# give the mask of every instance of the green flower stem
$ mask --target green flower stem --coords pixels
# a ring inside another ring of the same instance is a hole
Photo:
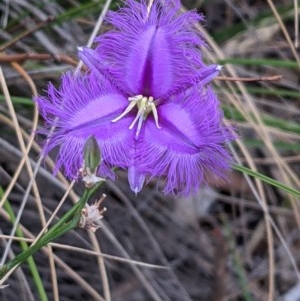
[[[52,226],[50,230],[42,235],[38,241],[30,246],[25,250],[19,254],[13,259],[3,266],[0,270],[0,280],[12,269],[20,265],[32,255],[46,245],[59,237],[75,228],[78,224],[80,220],[81,212],[89,198],[91,197],[100,186],[103,182],[100,182],[90,189],[85,189],[83,196],[80,199],[55,225]]]

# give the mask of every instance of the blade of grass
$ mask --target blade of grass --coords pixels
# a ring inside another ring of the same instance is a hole
[[[280,182],[262,174],[254,171],[244,166],[236,164],[234,164],[234,169],[248,175],[261,180],[262,181],[280,189],[289,193],[297,197],[300,197],[300,191],[293,188],[285,185]]]
[[[48,301],[48,300],[44,286],[41,278],[38,271],[37,266],[32,256],[27,259],[27,263],[39,295],[40,300],[43,301]],[[3,206],[4,209],[8,214],[12,223],[14,223],[16,219],[15,215],[10,204],[8,200],[6,200]],[[22,251],[23,251],[27,250],[29,246],[26,242],[21,240],[20,244]],[[24,234],[20,229],[19,226],[16,230],[16,236],[20,238],[24,238]],[[3,189],[0,185],[0,197],[1,199],[4,193]]]
[[[13,104],[17,104],[33,107],[34,105],[33,101],[32,100],[32,99],[24,97],[13,96],[11,97]],[[0,102],[4,102],[5,101],[5,97],[2,95],[0,95]]]
[[[219,60],[218,61],[219,64],[229,64],[251,66],[261,66],[259,67],[266,66],[280,67],[291,68],[298,68],[298,66],[297,62],[289,60],[269,59],[257,59],[253,58],[249,59],[245,58],[228,58]]]
[[[277,96],[294,98],[299,99],[300,95],[299,91],[283,89],[271,88],[258,87],[254,87],[247,85],[246,89],[250,94],[261,95],[270,95]],[[238,89],[234,89],[234,91],[239,93]]]
[[[288,151],[286,150],[293,151],[300,151],[300,144],[298,143],[287,143],[280,141],[274,141],[274,146],[279,150],[283,150]],[[243,142],[249,147],[264,147],[264,142],[260,140],[252,139],[243,139]]]
[[[277,117],[273,117],[270,115],[265,114],[261,114],[261,117],[264,124],[268,126],[276,128],[281,130],[290,132],[298,134],[300,134],[300,126],[298,123],[291,121],[281,119]],[[224,114],[226,118],[231,119],[237,121],[245,122],[246,120],[242,114],[236,108],[224,104],[222,107]]]

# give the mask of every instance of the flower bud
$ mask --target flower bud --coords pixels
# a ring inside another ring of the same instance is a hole
[[[82,169],[81,168],[83,182],[84,182],[86,187],[89,188],[93,187],[96,183],[103,181],[105,181],[105,179],[97,176],[97,171],[99,166],[101,162],[101,154],[97,141],[94,136],[90,136],[86,142],[84,146],[84,165]]]
[[[84,146],[84,162],[85,168],[87,168],[89,169],[91,173],[95,174],[99,165],[100,165],[101,157],[101,155],[99,147],[97,141],[94,136],[90,136],[86,142]]]

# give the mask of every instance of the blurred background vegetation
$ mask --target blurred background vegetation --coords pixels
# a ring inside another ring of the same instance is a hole
[[[195,9],[206,16],[206,21],[200,29],[207,40],[209,48],[203,51],[207,63],[217,62],[224,65],[220,78],[214,82],[226,119],[237,128],[240,138],[232,147],[236,162],[252,169],[257,175],[250,179],[235,169],[228,175],[228,183],[210,181],[209,186],[200,188],[196,196],[186,199],[166,197],[160,193],[160,184],[151,181],[137,197],[129,189],[125,172],[120,171],[116,182],[107,182],[99,193],[108,194],[104,204],[108,209],[102,226],[95,235],[84,230],[73,231],[51,246],[35,254],[34,259],[17,270],[6,282],[9,286],[0,290],[0,300],[44,300],[185,301],[265,300],[294,301],[300,300],[299,272],[300,224],[300,210],[299,197],[260,181],[259,174],[265,175],[288,187],[300,190],[300,117],[299,9],[300,1],[242,0],[184,0],[183,9]],[[37,119],[37,111],[32,100],[32,95],[43,94],[49,80],[59,85],[60,74],[77,66],[77,46],[86,45],[101,15],[107,8],[116,9],[121,3],[117,1],[93,0],[38,1],[34,0],[0,0],[0,62],[1,66],[0,115],[0,256],[9,246],[9,258],[27,246],[14,239],[10,246],[7,237],[11,232],[17,215],[22,216],[15,237],[35,238],[41,230],[70,186],[63,176],[53,177],[51,159],[55,158],[55,153],[41,165],[34,181],[32,174],[39,158],[42,136],[34,134],[43,122]],[[68,195],[58,216],[69,209],[82,191],[82,184],[76,184]],[[103,23],[99,32],[105,32],[109,27]],[[97,256],[101,253],[117,256],[112,258]],[[165,267],[159,268],[148,267],[147,263]]]

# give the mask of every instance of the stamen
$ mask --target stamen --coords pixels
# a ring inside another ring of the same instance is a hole
[[[128,99],[130,103],[129,104],[123,113],[116,118],[111,121],[114,122],[115,122],[119,120],[129,113],[135,106],[138,102],[143,96],[141,95],[136,95],[138,96],[130,97]]]
[[[158,128],[160,129],[161,128],[158,123],[158,115],[156,107],[153,101],[153,97],[150,97],[149,100],[149,104],[151,108],[151,110],[153,114],[154,119],[157,127]]]
[[[153,5],[153,1],[155,0],[149,0],[149,2],[147,6],[147,19],[149,17],[152,5]]]
[[[138,95],[133,97],[129,97],[128,99],[130,103],[129,104],[122,114],[112,120],[112,122],[116,122],[125,116],[136,106],[138,107],[138,111],[136,116],[131,124],[130,123],[129,129],[132,130],[136,124],[138,122],[135,138],[138,139],[142,126],[143,123],[146,119],[150,112],[152,112],[156,126],[159,130],[161,128],[159,125],[158,119],[158,115],[155,102],[154,103],[154,99],[152,96],[148,97],[146,97],[142,95]]]

